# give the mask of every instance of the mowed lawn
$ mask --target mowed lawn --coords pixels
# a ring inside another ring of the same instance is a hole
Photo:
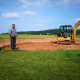
[[[19,34],[18,33],[17,38],[24,38],[25,40],[25,38],[29,39],[34,38],[48,38],[57,37],[57,35],[31,35],[23,34]],[[4,35],[4,39],[9,39],[11,37],[8,35]],[[76,39],[80,39],[80,36],[78,35],[77,34]],[[3,39],[3,35],[0,35],[0,39]]]
[[[76,50],[54,51],[22,51],[12,50],[0,49],[0,80],[80,80],[80,50]]]
[[[56,37],[56,35],[30,35],[24,34],[21,34],[17,35],[17,38],[45,38]],[[8,35],[4,35],[5,40],[6,39],[9,39],[11,37]],[[0,35],[0,39],[3,39],[3,35]]]

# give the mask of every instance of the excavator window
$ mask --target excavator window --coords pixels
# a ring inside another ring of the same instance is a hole
[[[64,32],[67,32],[67,27],[65,25],[64,30]]]
[[[67,31],[67,27],[65,26],[60,26],[60,31],[68,32]]]
[[[60,30],[59,30],[61,35],[61,32],[63,34],[61,36],[63,36],[66,37],[64,36],[71,37],[72,35],[72,26],[68,25],[70,26],[65,26],[67,25],[63,26],[65,25],[61,26],[60,25]],[[59,36],[60,36],[60,35],[57,35]]]
[[[80,21],[78,21],[75,25],[73,29],[71,25],[61,25],[59,29],[59,31],[57,35],[57,37],[63,37],[62,40],[68,40],[63,38],[71,37],[70,41],[71,40],[75,40],[76,34],[76,30],[79,25],[80,25]],[[58,39],[61,40],[61,38]]]
[[[63,26],[60,26],[60,31],[63,31]]]

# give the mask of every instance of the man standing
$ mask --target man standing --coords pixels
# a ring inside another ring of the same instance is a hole
[[[16,41],[17,33],[15,28],[15,24],[12,24],[12,28],[9,32],[9,34],[11,37],[11,49],[16,49]]]

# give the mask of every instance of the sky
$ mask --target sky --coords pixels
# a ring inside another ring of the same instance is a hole
[[[5,32],[3,33],[10,32],[8,31],[12,28],[12,24],[15,24],[17,32],[18,31],[38,31],[52,29],[56,29],[56,28],[58,29],[60,25],[64,25],[62,24],[68,25],[72,25],[74,28],[74,26],[80,19],[80,0],[0,0],[0,33],[1,33]],[[78,28],[80,29],[80,25]]]

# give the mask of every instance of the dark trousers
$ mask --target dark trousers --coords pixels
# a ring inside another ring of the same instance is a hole
[[[16,49],[16,37],[11,37],[11,49]]]

